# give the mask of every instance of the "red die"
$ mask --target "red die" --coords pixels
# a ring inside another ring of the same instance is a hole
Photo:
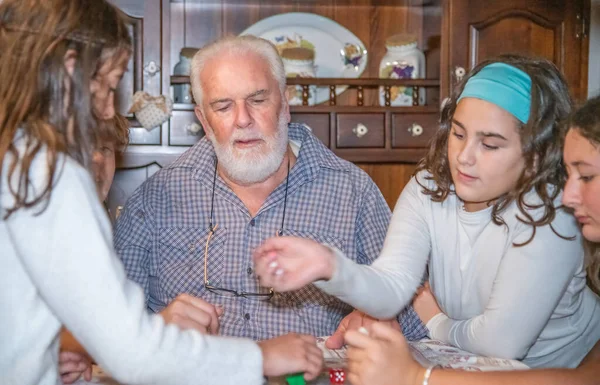
[[[335,369],[331,368],[333,369],[329,369],[329,373],[330,383],[333,384],[344,384],[345,378],[345,373],[343,369]]]

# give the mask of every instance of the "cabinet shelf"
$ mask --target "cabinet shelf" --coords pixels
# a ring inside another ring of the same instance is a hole
[[[387,86],[421,87],[440,87],[440,79],[393,79],[371,78],[360,78],[356,79],[352,78],[288,78],[285,82],[289,85],[306,85],[329,86],[339,85],[368,87]],[[171,85],[185,84],[189,84],[189,76],[178,76],[171,76]]]
[[[395,113],[424,113],[439,114],[439,109],[436,105],[394,107],[374,106],[361,106],[363,107],[340,105],[332,106],[325,104],[320,105],[310,106],[299,106],[301,105],[290,106],[290,113],[353,113],[357,112],[364,113],[382,113],[386,112]],[[193,111],[195,106],[194,104],[182,103],[175,103],[173,106],[174,111]]]

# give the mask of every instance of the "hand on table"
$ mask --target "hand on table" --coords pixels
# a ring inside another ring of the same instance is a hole
[[[394,329],[387,324],[376,322],[367,327],[368,335],[356,330],[350,330],[345,335],[345,340],[348,346],[347,358],[348,356],[347,379],[353,385],[407,385],[420,384],[425,370],[414,360],[404,337],[400,331]]]
[[[92,375],[92,365],[91,361],[87,355],[80,353],[68,351],[63,351],[59,353],[59,373],[64,384],[71,384],[78,380],[82,375],[86,381],[91,381]]]
[[[325,246],[312,240],[295,237],[274,237],[267,240],[253,252],[253,256],[256,274],[259,278],[262,286],[271,287],[280,292],[295,290],[299,289],[317,280],[330,279],[333,274],[335,262],[335,256],[332,250]]]
[[[175,324],[184,329],[194,329],[204,334],[212,334],[217,335],[219,330],[219,318],[223,313],[223,308],[209,303],[199,298],[186,294],[181,294],[164,309],[160,313],[166,323]]]
[[[265,376],[280,376],[290,374],[303,372],[305,380],[309,381],[315,379],[321,373],[323,366],[323,354],[321,349],[317,346],[315,336],[296,334],[292,333],[279,337],[259,342],[258,344],[261,349],[263,358],[263,371]]]
[[[431,290],[428,281],[424,286],[418,289],[416,294],[413,300],[413,307],[415,311],[420,318],[422,322],[426,325],[433,317],[442,312]]]
[[[341,320],[340,324],[333,335],[326,340],[325,345],[328,349],[338,349],[342,347],[344,343],[344,336],[347,331],[352,330],[357,330],[361,327],[368,327],[374,323],[377,322],[385,323],[394,330],[401,331],[400,325],[396,319],[386,320],[381,320],[371,317],[360,311],[355,310]]]

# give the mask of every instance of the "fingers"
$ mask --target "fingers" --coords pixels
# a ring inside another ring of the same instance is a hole
[[[67,374],[62,374],[61,377],[62,383],[68,385],[73,383],[78,380],[81,375],[81,372],[71,372]]]
[[[59,359],[60,363],[69,361],[80,362],[85,360],[85,357],[81,354],[76,352],[70,351],[61,351],[59,355]]]
[[[379,322],[372,324],[370,330],[370,334],[373,338],[386,341],[395,341],[404,340],[404,336],[399,331],[392,328],[389,324]]]
[[[357,330],[361,327],[362,327],[365,321],[365,313],[361,312],[362,311],[355,310],[352,314],[351,312],[351,317],[349,317],[349,321],[347,326],[347,330]]]
[[[222,308],[219,309],[213,305],[199,298],[186,294],[181,294],[166,308],[161,313],[166,323],[173,323],[185,329],[195,329],[202,333],[218,334],[219,328],[219,316],[224,313]]]
[[[326,340],[325,345],[328,349],[341,349],[344,343],[344,335],[346,331],[346,329],[344,326],[340,325],[333,335]]]
[[[174,316],[171,323],[176,324],[180,328],[184,330],[195,330],[203,334],[211,334],[207,326],[203,324],[196,322],[189,318],[183,318],[178,316]]]
[[[354,385],[358,385],[362,384],[359,374],[363,372],[361,368],[366,358],[366,354],[365,350],[352,347],[348,349],[347,356],[347,369],[346,374],[349,382]]]
[[[187,302],[193,306],[191,310],[197,318],[197,322],[198,322],[206,326],[210,330],[212,334],[218,334],[219,328],[219,315],[215,306],[199,298],[189,295],[182,295],[182,300]]]
[[[78,372],[78,374],[81,374],[81,372],[85,371],[88,366],[85,362],[79,361],[81,362],[70,361],[66,361],[68,362],[64,362],[59,365],[59,373],[62,374],[67,374],[73,372]]]
[[[60,373],[62,382],[66,384],[70,384],[78,380],[82,373],[90,371],[89,377],[91,378],[91,365],[87,358],[78,353],[67,351],[62,351],[59,356],[59,373]]]
[[[92,366],[90,365],[84,372],[83,376],[84,376],[85,381],[89,381],[88,382],[92,380]]]
[[[349,323],[348,318],[352,316],[353,312],[343,319],[333,335],[326,340],[325,345],[328,349],[341,349],[344,343],[344,335],[347,330],[348,321]]]
[[[321,372],[323,365],[323,354],[316,344],[316,340],[313,336],[294,334],[290,334],[272,339],[258,342],[263,354],[263,366],[264,374],[268,376],[278,376],[286,374],[302,372],[305,380],[311,380],[317,377]]]
[[[345,342],[350,346],[355,348],[366,349],[369,345],[371,338],[367,335],[359,331],[355,330],[350,330],[344,334],[344,338]]]
[[[340,349],[344,344],[344,335],[347,330],[353,329],[357,329],[362,326],[364,313],[356,310],[347,315],[341,322],[334,334],[326,340],[325,345],[328,349]]]
[[[307,346],[306,357],[306,367],[304,376],[305,380],[309,381],[314,379],[318,377],[322,371],[323,365],[323,354],[321,349],[317,348],[316,343]]]
[[[253,258],[256,262],[259,259],[266,257],[268,253],[275,254],[283,250],[286,248],[288,241],[288,237],[282,236],[284,237],[273,237],[268,239],[255,249],[253,253]]]
[[[363,384],[358,375],[356,373],[358,372],[351,371],[349,370],[347,374],[347,378],[350,384],[357,385],[363,385]]]

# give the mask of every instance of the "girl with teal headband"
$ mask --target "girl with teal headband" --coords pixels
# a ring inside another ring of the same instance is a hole
[[[456,88],[441,114],[441,124],[428,153],[403,191],[397,203],[381,255],[371,266],[358,265],[344,257],[344,251],[296,238],[271,239],[255,251],[256,271],[262,283],[279,291],[294,290],[310,282],[376,319],[391,319],[414,299],[413,306],[427,327],[431,337],[481,355],[521,360],[530,367],[576,367],[600,337],[600,306],[598,298],[585,286],[584,257],[581,235],[573,216],[561,208],[561,192],[566,178],[561,155],[560,125],[570,113],[571,102],[565,81],[555,66],[547,60],[506,56],[479,64]],[[429,275],[426,286],[418,289],[428,265]],[[361,324],[356,313],[351,324]]]
[[[574,113],[567,125],[563,154],[568,176],[562,199],[563,204],[573,210],[582,225],[582,233],[586,240],[588,252],[587,270],[590,285],[596,293],[600,293],[600,96],[592,99]],[[364,359],[349,362],[350,372],[359,378],[352,385],[370,384],[387,385],[422,385],[427,369],[422,367],[414,360],[402,335],[380,322],[371,326],[369,337],[355,331],[348,332],[345,337],[350,345],[349,356],[354,357],[363,352],[384,358],[369,366],[359,367]],[[578,385],[597,385],[600,372],[600,342],[599,340],[577,369],[549,369],[525,371],[476,373],[453,370],[437,370],[429,374],[428,385],[479,385],[509,385],[530,384],[559,385],[567,384]],[[387,381],[380,381],[380,377],[374,377],[369,373],[385,373]]]

